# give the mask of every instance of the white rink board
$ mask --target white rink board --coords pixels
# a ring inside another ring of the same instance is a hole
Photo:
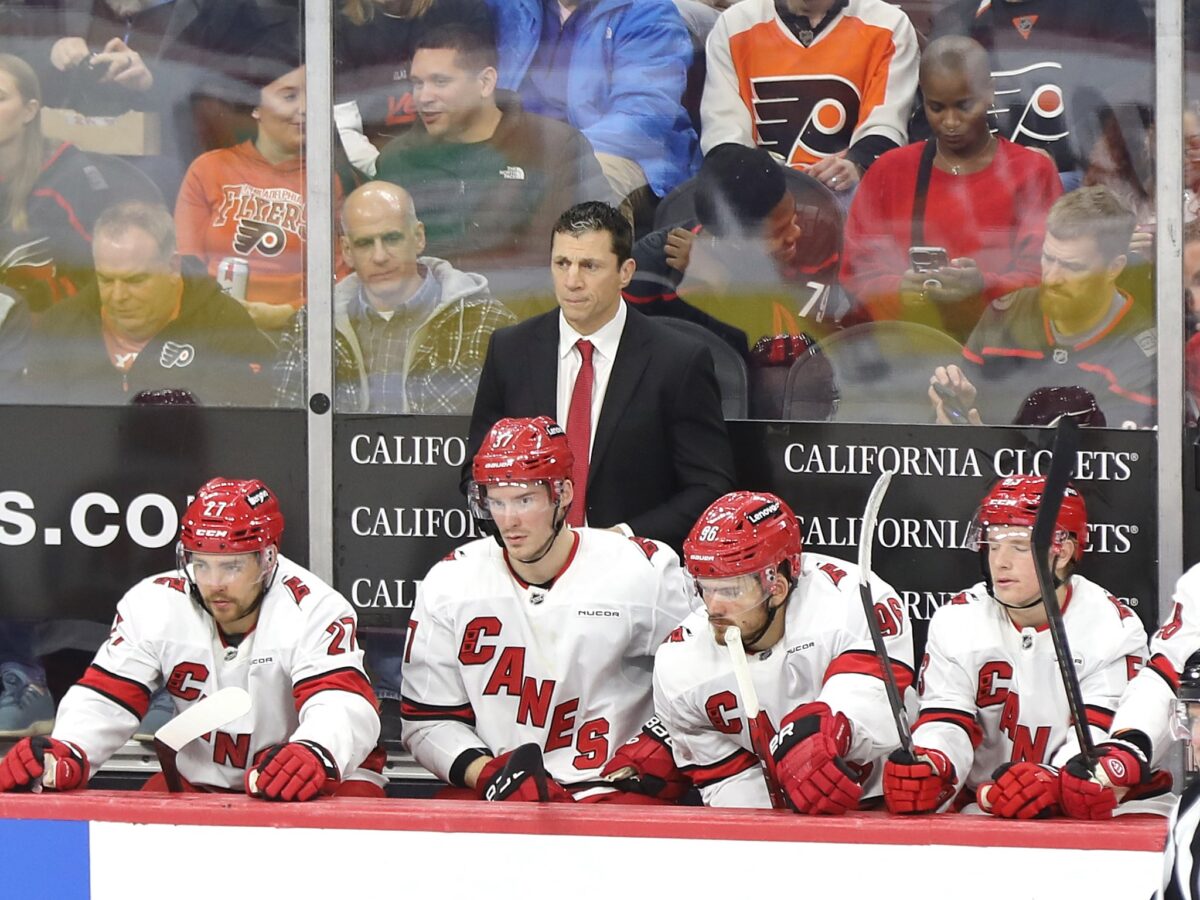
[[[619,900],[667,890],[675,900],[703,900],[782,891],[792,896],[885,897],[889,900],[937,900],[963,897],[972,900],[1148,900],[1162,877],[1162,857],[1159,852],[924,845],[772,842],[690,839],[211,826],[91,822],[91,900],[125,900],[143,891],[172,900],[212,900],[217,897],[299,900],[378,896],[469,900]]]

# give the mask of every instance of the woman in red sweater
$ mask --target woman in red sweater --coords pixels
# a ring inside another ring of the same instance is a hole
[[[991,133],[987,116],[994,98],[986,50],[968,38],[953,36],[935,40],[923,54],[920,77],[926,116],[934,135],[929,141],[892,150],[880,157],[862,179],[846,222],[840,281],[856,303],[858,318],[870,320],[907,320],[932,325],[964,341],[988,303],[1011,291],[1038,283],[1046,212],[1063,190],[1053,162],[1045,154],[1018,146]],[[914,272],[909,251],[912,246],[944,248],[948,263],[931,271]],[[922,167],[926,171],[924,188],[918,190]]]

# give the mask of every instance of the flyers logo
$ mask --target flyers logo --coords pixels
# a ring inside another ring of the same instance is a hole
[[[194,361],[195,351],[192,345],[179,343],[172,341],[165,341],[160,356],[160,365],[166,368],[176,367],[181,368],[188,366]]]
[[[279,226],[251,219],[243,218],[239,220],[233,247],[239,254],[248,255],[255,250],[267,257],[278,256],[286,246],[286,233]]]
[[[993,72],[993,77],[999,117],[999,130],[1013,142],[1025,145],[1056,142],[1065,138],[1069,135],[1063,92],[1059,83],[1062,67],[1059,63],[1045,62],[1014,70]]]
[[[790,165],[809,163],[847,149],[859,118],[861,98],[855,86],[845,79],[827,76],[791,76],[793,77],[752,79],[753,107],[759,144],[786,159]]]

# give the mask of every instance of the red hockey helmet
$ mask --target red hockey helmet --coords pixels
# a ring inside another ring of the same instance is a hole
[[[486,485],[545,483],[549,485],[551,498],[557,503],[561,493],[562,483],[571,477],[574,458],[563,429],[548,416],[533,418],[506,418],[499,421],[490,429],[472,463],[472,482],[470,486],[470,500],[476,514],[486,514]]]
[[[1045,477],[1035,475],[1015,475],[1001,480],[994,485],[978,508],[969,531],[968,542],[973,549],[979,549],[987,539],[986,529],[991,526],[1020,526],[1033,527],[1045,489]],[[1077,541],[1074,559],[1078,562],[1082,557],[1088,543],[1087,511],[1083,498],[1073,485],[1067,485],[1057,519],[1054,549],[1058,548],[1063,537],[1069,535]]]
[[[204,553],[231,554],[256,552],[279,543],[284,529],[284,520],[275,495],[258,479],[247,480],[214,478],[202,487],[183,515],[179,544],[182,551]]]
[[[683,546],[686,569],[693,578],[727,578],[763,572],[768,569],[777,569],[786,561],[793,581],[799,576],[801,549],[800,529],[793,512],[781,498],[769,493],[738,491],[721,496],[703,513],[691,530]]]

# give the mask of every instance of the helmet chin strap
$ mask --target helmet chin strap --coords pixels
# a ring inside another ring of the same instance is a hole
[[[259,552],[264,562],[264,569],[269,566],[269,570],[260,581],[261,586],[257,596],[244,613],[232,621],[239,622],[252,615],[257,613],[261,606],[266,594],[273,585],[278,569],[278,551],[274,546],[270,546]],[[188,582],[192,599],[205,614],[212,615],[198,587],[185,569],[184,574]]]
[[[1040,593],[1023,604],[1009,604],[999,599],[996,595],[988,561],[988,550],[984,549],[979,552],[983,577],[988,594],[994,601],[1006,609],[1021,610],[1031,609],[1044,602]],[[1056,565],[1052,570],[1052,580],[1056,591],[1066,583],[1066,579],[1059,575]]]
[[[516,558],[518,562],[527,565],[536,564],[550,552],[563,528],[568,510],[562,510],[562,517],[558,516],[560,509],[560,500],[556,498],[553,513],[555,523],[552,533],[534,557],[527,559]],[[503,542],[498,529],[496,529],[495,538],[503,549]]]
[[[768,590],[764,599],[767,609],[765,621],[762,626],[749,636],[743,635],[742,644],[748,650],[755,651],[763,648],[755,648],[756,643],[762,639],[771,627],[774,620],[781,609],[785,606],[786,601],[772,607],[771,603],[772,593]],[[788,592],[790,595],[790,583]]]

